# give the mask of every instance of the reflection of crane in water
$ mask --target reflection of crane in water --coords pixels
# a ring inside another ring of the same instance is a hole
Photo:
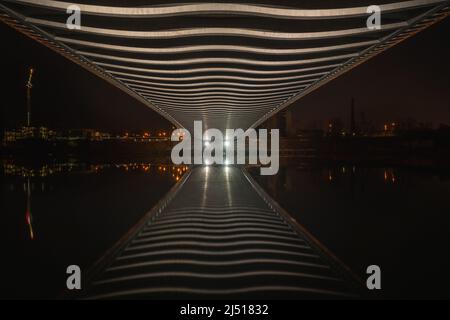
[[[33,86],[32,83],[32,79],[34,71],[33,67],[32,69],[31,67],[29,70],[29,75],[28,80],[26,85],[27,89],[27,126],[30,127],[31,123],[31,90]]]
[[[33,240],[34,240],[34,233],[32,225],[32,221],[31,204],[31,191],[30,178],[27,179],[26,189],[27,199],[26,214],[25,216],[27,225],[28,225],[30,235],[30,239]]]

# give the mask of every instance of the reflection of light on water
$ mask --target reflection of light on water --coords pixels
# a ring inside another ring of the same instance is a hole
[[[327,168],[323,175],[323,179],[330,183],[339,183],[342,178],[349,177],[359,177],[363,178],[364,172],[365,171],[361,171],[362,175],[356,172],[356,166],[349,167],[343,166],[341,167]],[[386,184],[398,184],[398,178],[396,174],[396,170],[393,168],[379,168],[376,175],[380,172],[381,177]]]
[[[17,191],[26,197],[25,222],[28,236],[27,239],[36,240],[36,234],[34,226],[34,220],[32,212],[32,193],[38,192],[45,193],[53,191],[52,183],[48,184],[50,176],[62,175],[87,174],[100,175],[107,169],[124,172],[140,172],[146,175],[152,173],[154,178],[155,174],[171,178],[173,182],[178,182],[187,171],[189,167],[185,165],[161,164],[157,165],[145,162],[141,163],[103,164],[68,163],[52,164],[46,164],[39,167],[32,167],[32,168],[17,164],[10,160],[0,162],[0,170],[3,169],[4,176],[18,177],[20,179],[14,179],[6,185],[8,191],[13,192]]]
[[[3,168],[3,172],[5,176],[19,177],[19,179],[14,179],[12,183],[7,184],[8,191],[15,192],[16,190],[25,195],[26,199],[25,219],[27,239],[31,240],[35,240],[36,236],[32,211],[32,193],[37,192],[46,193],[52,190],[52,184],[48,185],[47,182],[52,180],[47,180],[51,175],[78,174],[92,174],[96,175],[100,174],[107,169],[117,170],[130,173],[134,171],[142,173],[146,175],[151,173],[166,176],[170,178],[175,182],[180,181],[183,175],[188,171],[189,167],[185,165],[160,164],[156,165],[149,163],[98,164],[93,165],[80,163],[67,163],[44,165],[38,168],[31,168],[19,165],[9,161],[8,163],[0,162]]]
[[[396,183],[396,177],[393,170],[389,170],[385,169],[384,172],[384,181],[388,183]]]
[[[29,231],[31,241],[32,240],[34,240],[34,233],[32,223],[31,204],[31,193],[30,180],[28,177],[27,184],[27,191],[26,189],[27,199],[26,214],[25,216]]]
[[[185,165],[179,165],[175,166],[171,164],[161,164],[156,167],[155,165],[147,162],[139,163],[135,162],[131,163],[113,164],[92,164],[92,165],[81,163],[63,163],[47,165],[47,164],[37,168],[31,168],[13,163],[12,161],[4,161],[2,164],[3,171],[5,176],[17,176],[25,178],[44,178],[50,176],[61,174],[99,174],[108,169],[116,169],[123,170],[126,172],[137,171],[141,171],[145,173],[150,173],[152,166],[157,169],[156,173],[163,174],[171,174],[175,181],[179,181],[181,177],[189,168]],[[24,184],[23,188],[25,193],[28,187]]]

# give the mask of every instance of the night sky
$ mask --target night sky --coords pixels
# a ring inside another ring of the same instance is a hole
[[[1,108],[3,122],[6,127],[21,125],[26,121],[26,84],[28,76],[28,69],[31,65],[37,70],[33,80],[32,103],[32,124],[37,125],[43,125],[53,128],[93,128],[113,131],[157,129],[171,128],[171,124],[158,114],[125,93],[48,48],[21,34],[0,22],[0,34],[2,38],[8,45],[2,46],[2,65],[3,87]]]
[[[360,119],[361,112],[365,113],[365,118],[376,124],[381,124],[388,120],[405,120],[410,117],[420,122],[431,122],[432,125],[437,126],[442,123],[450,125],[450,19],[447,18],[422,32],[393,47],[322,87],[299,101],[293,107],[294,117],[299,127],[311,127],[315,121],[320,125],[332,118],[341,118],[347,126],[349,124],[351,99],[354,96],[356,105],[355,112],[356,120]]]
[[[386,121],[413,118],[420,122],[431,122],[435,127],[441,123],[450,124],[450,18],[428,29],[358,67],[297,102],[292,108],[296,127],[310,127],[314,124],[320,126],[331,118],[339,118],[348,123],[351,97],[355,98],[357,120],[363,111],[366,118],[377,124]],[[30,65],[38,69],[34,80],[32,121],[36,125],[43,125],[53,128],[94,128],[113,131],[169,128],[170,124],[155,112],[99,78],[41,45],[0,23],[0,34],[7,45],[2,46],[2,69],[3,85],[1,105],[2,126],[13,127],[23,124],[25,120],[25,86],[27,78],[27,69]]]

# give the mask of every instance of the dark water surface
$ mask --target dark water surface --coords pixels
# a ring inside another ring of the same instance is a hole
[[[379,296],[390,298],[450,298],[450,258],[448,252],[450,241],[450,177],[448,173],[401,168],[334,166],[289,165],[281,167],[277,176],[259,176],[259,169],[249,170],[260,184],[294,217],[359,276],[365,279],[367,265],[378,264],[382,271],[382,290]],[[188,168],[154,163],[128,163],[101,165],[73,162],[48,164],[31,167],[4,161],[1,188],[1,227],[0,240],[3,246],[1,269],[1,298],[55,298],[65,289],[67,265],[77,264],[85,271],[132,226],[161,199]]]
[[[72,264],[79,265],[84,272],[154,205],[160,200],[181,176],[186,168],[146,163],[131,163],[112,165],[90,165],[73,162],[40,165],[31,168],[8,162],[3,164],[3,172],[1,186],[1,227],[0,239],[3,248],[2,253],[0,295],[4,298],[56,298],[66,287],[66,267]]]
[[[253,175],[270,195],[316,237],[359,276],[366,279],[366,267],[375,264],[381,266],[382,276],[382,297],[393,298],[450,298],[450,175],[447,173],[397,168],[368,168],[349,166],[316,167],[297,165],[283,166],[277,176],[259,176],[259,170],[251,170]]]

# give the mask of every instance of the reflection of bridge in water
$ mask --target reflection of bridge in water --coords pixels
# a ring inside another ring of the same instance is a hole
[[[194,167],[173,192],[148,214],[147,218],[99,263],[88,296],[90,298],[158,298],[223,297],[231,295],[239,297],[282,298],[291,297],[320,297],[339,298],[352,296],[357,292],[356,287],[352,287],[353,281],[340,265],[294,221],[271,201],[269,197],[256,185],[246,172],[236,167],[212,167]]]
[[[100,6],[103,1],[91,1],[87,4],[78,4],[82,14],[80,30],[69,30],[66,25],[68,1],[36,0],[7,0],[0,3],[1,20],[111,83],[162,115],[177,126],[192,129],[194,120],[202,120],[206,128],[251,128],[257,126],[302,97],[347,71],[447,16],[449,0],[378,1],[382,14],[381,29],[371,30],[366,27],[368,0],[346,1],[347,8],[330,9],[330,1],[297,1],[273,1],[278,7],[270,7],[271,1],[255,1],[261,4],[217,3],[190,4],[186,0],[145,7],[130,7],[129,1],[118,1],[123,7]],[[89,297],[148,297],[205,295],[217,296],[228,295],[305,297],[318,295],[332,297],[352,294],[351,279],[327,252],[321,248],[294,222],[253,184],[238,167],[196,167],[177,187],[164,209],[156,208],[142,224],[142,228],[130,233],[113,254],[101,261],[89,293]]]

